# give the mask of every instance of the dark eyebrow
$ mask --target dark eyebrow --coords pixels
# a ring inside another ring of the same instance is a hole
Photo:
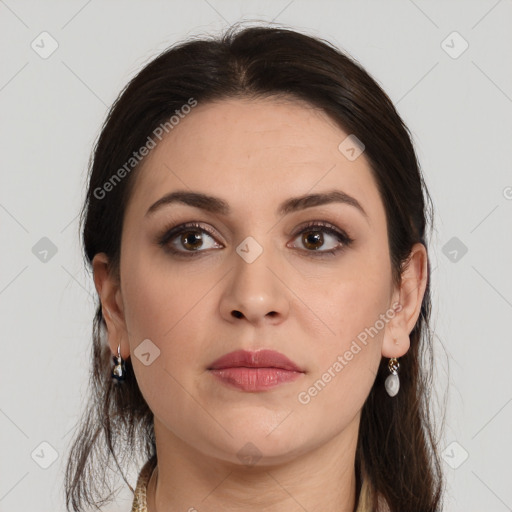
[[[145,216],[148,216],[152,214],[158,209],[164,206],[177,202],[205,210],[212,213],[227,215],[230,213],[230,208],[227,202],[221,199],[201,193],[182,191],[178,191],[167,194],[155,202],[146,212]]]
[[[185,191],[176,191],[165,195],[150,206],[145,216],[149,216],[162,207],[177,202],[205,210],[212,213],[228,216],[231,211],[228,203],[222,199],[201,193]],[[277,214],[282,216],[297,211],[316,206],[333,203],[343,203],[358,209],[365,217],[368,221],[368,215],[362,206],[355,198],[340,190],[335,190],[325,193],[309,194],[289,199],[283,202],[277,210]]]
[[[288,199],[279,206],[278,213],[281,215],[285,215],[292,212],[316,206],[333,203],[340,203],[349,205],[359,210],[368,221],[368,215],[358,200],[346,193],[340,190],[334,190],[329,192],[324,193],[310,194]]]

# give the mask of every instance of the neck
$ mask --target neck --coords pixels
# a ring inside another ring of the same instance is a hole
[[[148,485],[147,494],[148,512],[200,511],[205,512],[242,510],[249,512],[264,510],[268,512],[298,512],[322,510],[322,512],[353,512],[356,500],[356,482],[354,465],[359,421],[358,416],[352,424],[328,442],[284,463],[263,462],[263,458],[252,466],[236,464],[206,455],[175,436],[155,418],[155,435],[158,458],[158,464]]]

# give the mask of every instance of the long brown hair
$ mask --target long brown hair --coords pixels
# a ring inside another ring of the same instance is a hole
[[[146,142],[149,135],[192,98],[200,104],[229,97],[262,98],[277,95],[303,100],[322,109],[344,130],[361,140],[385,208],[393,282],[397,286],[413,244],[420,242],[427,247],[426,229],[433,220],[432,202],[422,176],[409,132],[390,100],[376,82],[358,63],[324,40],[284,28],[259,26],[242,29],[235,25],[220,36],[188,40],[166,50],[144,67],[129,83],[112,106],[95,147],[91,161],[87,195],[81,214],[81,234],[87,266],[98,252],[105,252],[109,258],[112,270],[119,274],[120,244],[124,213],[138,168],[137,164],[111,187],[105,198],[101,192],[103,186]],[[410,335],[410,350],[401,358],[400,393],[391,399],[384,392],[384,381],[388,373],[386,359],[382,361],[372,389],[363,407],[356,456],[357,490],[368,510],[378,510],[384,500],[391,512],[432,512],[440,510],[443,482],[436,442],[435,425],[429,409],[433,354],[433,336],[429,326],[431,309],[429,261],[427,286],[418,320]],[[131,462],[155,456],[153,416],[140,391],[129,358],[126,362],[127,380],[119,386],[111,378],[111,353],[105,338],[105,325],[99,299],[93,325],[91,397],[72,444],[66,470],[66,502],[68,510],[83,511],[85,506],[101,506],[111,500],[114,493],[108,484],[107,472],[112,464],[129,486],[124,470]]]

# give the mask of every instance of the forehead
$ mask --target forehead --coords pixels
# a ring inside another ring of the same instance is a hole
[[[260,99],[230,99],[198,105],[175,126],[147,156],[138,172],[129,209],[145,210],[164,194],[176,189],[197,191],[225,198],[233,205],[233,210],[256,206],[246,202],[250,197],[257,201],[260,213],[265,205],[273,206],[285,198],[337,188],[357,198],[371,216],[372,204],[381,210],[380,200],[374,179],[364,154],[351,162],[338,148],[350,134],[341,129],[326,113],[304,102],[282,98]]]

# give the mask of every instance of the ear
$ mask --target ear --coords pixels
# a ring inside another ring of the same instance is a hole
[[[109,264],[108,256],[104,253],[98,253],[93,258],[92,263],[95,286],[101,302],[103,317],[107,325],[108,337],[108,341],[112,354],[117,356],[119,344],[121,347],[121,356],[126,360],[129,356],[129,346],[121,291],[119,277],[114,274]]]
[[[382,348],[382,355],[387,358],[397,358],[402,356],[410,349],[410,340],[409,335],[416,323],[419,316],[428,278],[428,258],[425,246],[417,242],[412,249],[403,271],[400,285],[394,290],[392,303],[395,307],[395,316],[387,323]]]

